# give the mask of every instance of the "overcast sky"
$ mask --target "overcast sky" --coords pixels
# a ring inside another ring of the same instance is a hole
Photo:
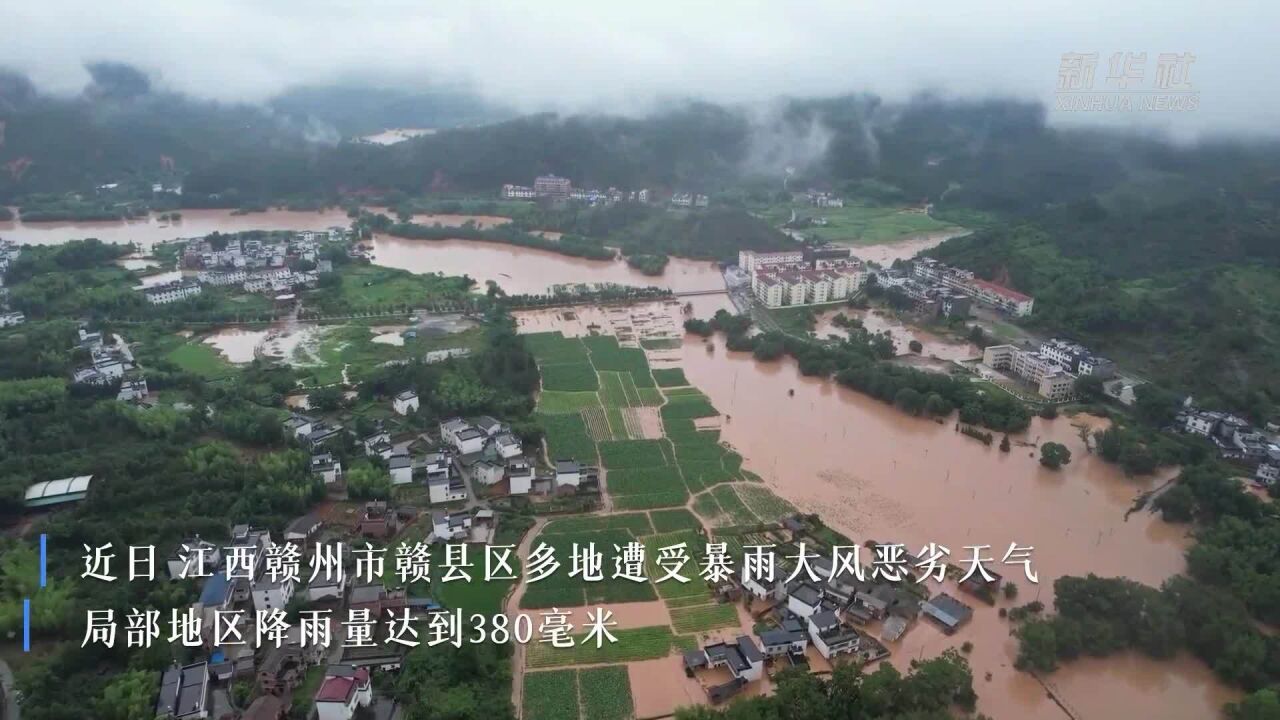
[[[1147,53],[1142,78],[1129,91],[1153,91],[1160,53],[1192,53],[1189,81],[1200,97],[1193,112],[1057,112],[1055,121],[1105,122],[1171,129],[1180,134],[1214,131],[1276,133],[1280,126],[1280,62],[1275,51],[1280,1],[1121,0],[944,1],[757,0],[611,2],[595,0],[136,0],[109,4],[47,0],[9,0],[0,5],[0,64],[18,68],[46,89],[73,93],[85,85],[84,60],[107,59],[137,64],[171,88],[222,100],[262,100],[290,85],[352,78],[379,83],[466,82],[487,96],[527,109],[639,111],[658,98],[697,97],[717,101],[751,101],[782,95],[823,95],[867,91],[897,99],[926,89],[956,96],[998,95],[1037,98],[1053,106],[1063,53],[1098,53],[1093,90],[1114,92],[1107,80],[1112,53]]]

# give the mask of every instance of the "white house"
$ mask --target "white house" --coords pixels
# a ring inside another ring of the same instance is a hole
[[[318,720],[352,720],[358,708],[370,705],[372,701],[371,681],[368,669],[349,666],[331,666],[326,670],[325,677],[313,699],[313,706]]]
[[[823,596],[821,590],[807,583],[799,583],[788,588],[787,606],[790,611],[801,618],[807,618],[815,614],[821,609]]]
[[[436,504],[466,500],[468,496],[467,487],[460,474],[454,464],[452,457],[444,453],[435,453],[426,456],[425,463],[430,504]]]
[[[331,453],[322,453],[311,456],[311,472],[322,477],[326,484],[330,484],[335,482],[342,477],[342,467],[340,461],[334,458]]]
[[[201,294],[201,288],[199,284],[183,281],[176,281],[171,283],[148,288],[144,291],[144,296],[149,303],[155,305],[181,301]]]
[[[379,430],[366,437],[361,441],[365,454],[371,457],[378,457],[385,460],[390,459],[394,452],[394,449],[390,441],[390,433],[384,430]]]
[[[474,478],[483,485],[491,486],[501,481],[505,474],[505,468],[501,463],[482,460],[473,465],[471,469]]]
[[[581,466],[577,461],[571,460],[557,460],[555,463],[555,487],[558,488],[565,486],[579,487],[581,480]]]
[[[472,426],[464,420],[455,417],[440,423],[440,434],[442,442],[456,446],[457,442],[456,435],[463,430],[470,428]]]
[[[503,432],[494,437],[494,445],[500,457],[504,459],[509,459],[523,455],[523,447],[519,440],[512,434],[508,432]]]
[[[704,650],[709,666],[713,668],[725,665],[733,677],[748,682],[758,680],[763,676],[764,658],[758,647],[752,639],[744,635],[739,637],[733,642],[722,642],[706,646]]]
[[[803,622],[793,617],[789,617],[783,622],[781,627],[758,632],[764,656],[773,657],[790,653],[803,653],[807,647],[809,637]]]
[[[9,327],[20,325],[25,322],[25,316],[23,312],[13,311],[15,312],[0,313],[0,328]]]
[[[502,423],[494,418],[489,416],[481,416],[475,420],[475,427],[485,433],[486,437],[493,437],[505,431],[507,427]]]
[[[1280,465],[1273,464],[1264,462],[1259,465],[1255,474],[1255,478],[1262,484],[1269,486],[1275,484],[1280,477]]]
[[[534,475],[534,471],[532,465],[522,457],[510,458],[507,463],[507,476],[510,486],[509,490],[512,495],[526,495],[531,492]]]
[[[432,516],[433,533],[438,541],[451,541],[464,539],[468,536],[472,523],[472,517],[466,512],[451,513],[443,511],[433,511]]]
[[[405,455],[395,455],[390,458],[389,463],[391,478],[392,485],[402,485],[412,483],[412,462],[409,456]]]
[[[310,435],[314,428],[315,424],[314,420],[303,415],[297,414],[292,414],[284,423],[284,430],[296,438],[304,438]]]
[[[117,400],[124,402],[145,399],[148,394],[148,390],[147,383],[145,378],[139,378],[134,380],[127,380],[122,383],[117,394]]]
[[[394,397],[393,404],[393,408],[396,413],[400,415],[406,415],[412,412],[416,412],[419,407],[419,398],[416,392],[409,390],[405,390]]]
[[[294,595],[295,587],[293,581],[289,579],[284,579],[272,581],[264,577],[253,583],[251,591],[255,611],[268,611],[274,609],[279,609],[283,610]]]
[[[808,618],[808,630],[810,638],[815,647],[824,658],[828,659],[839,654],[856,652],[860,643],[859,635],[852,628],[842,624],[834,611],[824,610],[814,614]]]

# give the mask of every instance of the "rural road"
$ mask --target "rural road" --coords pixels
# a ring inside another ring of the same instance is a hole
[[[20,709],[14,675],[6,662],[0,658],[0,684],[3,688],[4,700],[4,707],[2,720],[20,720]]]

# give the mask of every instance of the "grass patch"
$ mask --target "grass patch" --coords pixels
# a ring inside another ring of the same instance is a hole
[[[583,717],[592,720],[626,720],[634,715],[634,705],[628,672],[625,666],[605,667],[579,670],[579,682]]]
[[[604,467],[610,469],[661,467],[668,464],[663,450],[664,440],[622,440],[599,443],[599,450],[601,461]]]
[[[568,363],[562,364],[541,365],[539,369],[542,377],[542,386],[544,390],[572,392],[590,392],[599,389],[599,382],[595,371],[589,363]]]
[[[168,353],[167,359],[186,371],[211,379],[225,377],[234,372],[234,366],[222,356],[217,349],[202,342],[194,341],[183,344]]]
[[[681,368],[670,368],[668,369],[653,369],[652,374],[659,387],[667,388],[668,387],[687,386],[689,383]]]
[[[655,510],[648,514],[655,532],[664,533],[682,530],[693,530],[701,528],[701,524],[695,515],[685,508],[669,510]]]
[[[765,218],[777,226],[790,220],[792,209],[796,211],[798,218],[825,218],[826,225],[806,227],[803,231],[806,235],[813,235],[824,241],[858,245],[884,243],[919,234],[952,230],[959,230],[957,226],[936,220],[925,213],[892,206],[868,205],[851,203],[839,208],[819,208],[806,205],[786,203],[772,206],[762,214]]]
[[[427,304],[444,299],[464,299],[468,293],[465,281],[460,277],[447,277],[431,274],[418,274],[380,266],[349,263],[340,268],[341,283],[336,292],[331,287],[306,293],[306,303],[309,309],[317,309],[327,314],[381,310],[388,308]]]
[[[690,649],[693,643],[691,639],[677,638],[667,626],[611,630],[617,641],[611,643],[606,639],[600,648],[595,647],[594,641],[590,644],[581,644],[586,638],[585,633],[574,637],[575,645],[569,648],[556,648],[547,643],[529,644],[527,656],[527,667],[540,668],[570,665],[615,663],[654,659],[668,656],[674,651]]]
[[[734,606],[729,604],[715,604],[689,607],[682,607],[671,609],[672,625],[676,632],[681,634],[703,632],[719,628],[738,626],[738,617]]]
[[[576,413],[585,408],[596,407],[600,404],[598,395],[594,392],[544,391],[539,396],[537,407],[540,412],[554,414]]]
[[[576,414],[555,414],[535,413],[538,423],[544,430],[550,459],[574,458],[581,461],[596,462],[596,446],[589,435],[582,417]]]
[[[524,680],[522,717],[528,720],[579,720],[578,690],[578,673],[574,670],[556,670],[526,674]]]

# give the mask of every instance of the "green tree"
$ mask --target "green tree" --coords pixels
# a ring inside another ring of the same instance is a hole
[[[144,670],[136,670],[118,674],[109,681],[95,705],[96,716],[104,720],[133,720],[154,715],[155,695],[158,688],[157,673]]]
[[[332,412],[337,410],[342,406],[344,398],[342,389],[336,385],[313,389],[308,395],[308,404],[310,408],[323,412]]]
[[[923,346],[921,342],[914,339],[908,342],[908,349],[913,353],[920,354],[923,350]]]
[[[1053,442],[1046,442],[1041,447],[1041,451],[1040,464],[1051,469],[1057,469],[1064,465],[1069,463],[1071,459],[1071,452],[1067,447],[1059,443]]]
[[[1103,388],[1104,382],[1101,377],[1094,375],[1081,375],[1073,382],[1073,391],[1082,398],[1089,400],[1097,400],[1103,396]]]

